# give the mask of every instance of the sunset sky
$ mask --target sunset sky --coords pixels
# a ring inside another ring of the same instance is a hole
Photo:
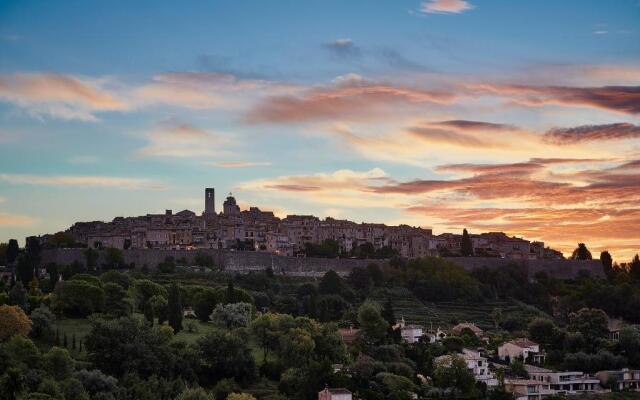
[[[295,213],[364,221],[432,227],[435,233],[499,231],[544,242],[569,254],[578,242],[585,242],[596,257],[606,248],[622,263],[640,250],[640,0],[511,1],[473,0],[313,1],[118,1],[0,1],[0,241],[66,229],[74,222],[186,209],[200,213],[204,206],[204,187],[216,187],[218,208],[230,190],[243,208],[253,204],[282,216]]]

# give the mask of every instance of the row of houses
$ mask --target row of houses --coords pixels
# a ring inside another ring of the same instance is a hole
[[[539,344],[527,338],[516,338],[500,345],[493,357],[489,357],[484,349],[473,349],[465,348],[459,353],[443,355],[433,360],[436,366],[450,366],[455,358],[462,360],[473,375],[476,381],[484,383],[490,388],[501,384],[493,371],[504,368],[517,360],[523,360],[529,379],[505,378],[503,382],[505,390],[514,394],[517,400],[540,400],[553,395],[575,395],[604,392],[612,390],[640,391],[640,370],[623,369],[612,371],[601,371],[592,375],[579,371],[556,371],[540,367],[545,361],[546,354]],[[420,341],[431,343],[440,341],[450,335],[474,334],[478,339],[488,341],[482,330],[473,323],[465,322],[456,325],[446,332],[439,327],[435,329],[426,329],[421,325],[407,324],[402,317],[392,328],[400,331],[402,340],[408,343],[416,343]],[[359,330],[352,328],[338,330],[347,346],[355,343],[358,337]],[[616,331],[618,324],[614,324],[613,333]]]
[[[375,250],[392,249],[401,256],[411,258],[430,256],[455,256],[461,254],[462,235],[450,233],[434,235],[431,229],[406,225],[391,226],[373,223],[360,223],[328,217],[323,219],[310,215],[289,215],[284,218],[276,217],[273,212],[260,210],[257,206],[242,211],[231,193],[223,203],[223,211],[216,214],[212,197],[213,189],[208,187],[205,191],[205,210],[200,216],[188,209],[175,213],[167,209],[164,214],[151,214],[135,217],[116,217],[110,222],[97,221],[76,223],[66,231],[77,245],[92,247],[112,247],[120,249],[140,249],[144,248],[163,249],[186,249],[209,248],[265,251],[288,256],[304,255],[306,243],[320,244],[327,240],[336,241],[342,254],[346,254],[364,244],[370,244]],[[518,259],[538,259],[563,258],[561,253],[547,247],[541,242],[531,242],[521,238],[511,237],[501,232],[470,234],[474,255]],[[55,235],[44,235],[38,238],[45,247]]]

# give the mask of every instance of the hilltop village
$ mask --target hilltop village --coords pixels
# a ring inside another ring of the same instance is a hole
[[[372,223],[359,223],[327,217],[323,220],[311,215],[289,215],[282,219],[277,217],[270,211],[262,211],[257,206],[242,211],[231,194],[224,200],[222,213],[215,213],[215,190],[208,187],[205,191],[205,210],[200,216],[189,210],[174,213],[169,209],[163,214],[149,214],[137,217],[116,217],[110,222],[78,222],[66,231],[76,245],[94,248],[141,249],[196,249],[201,248],[263,251],[288,256],[321,255],[315,253],[332,252],[342,255],[362,255],[371,258],[387,258],[395,255],[410,259],[431,256],[451,256],[468,255],[514,259],[564,259],[562,253],[545,246],[543,242],[531,242],[522,238],[510,237],[501,232],[492,232],[469,235],[472,245],[471,254],[464,254],[462,234],[445,233],[435,236],[430,229],[405,225],[394,226]],[[44,247],[55,239],[54,235],[44,235],[38,238]]]

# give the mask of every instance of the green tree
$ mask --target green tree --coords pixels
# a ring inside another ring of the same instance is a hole
[[[374,344],[382,342],[386,336],[389,328],[389,325],[382,316],[380,312],[380,308],[379,304],[371,301],[367,301],[359,307],[357,318],[360,326],[362,338],[367,342]]]
[[[193,299],[193,308],[195,313],[199,320],[205,322],[209,321],[210,316],[213,311],[214,307],[222,301],[221,296],[214,290],[206,288],[196,294]]]
[[[217,400],[214,396],[203,389],[198,387],[199,388],[189,388],[184,390],[175,400]]]
[[[5,399],[10,400],[16,400],[23,386],[23,378],[21,373],[19,369],[15,368],[9,368],[4,375],[0,376],[0,393]]]
[[[167,299],[159,295],[155,295],[149,299],[148,303],[151,308],[151,315],[156,317],[158,320],[158,324],[163,324],[167,320],[168,304]]]
[[[246,340],[240,336],[227,331],[215,330],[200,338],[196,343],[196,347],[202,373],[202,379],[206,381],[210,380],[215,381],[225,378],[233,378],[239,381],[250,382],[256,374],[255,362],[253,356]]]
[[[360,291],[366,293],[370,290],[373,285],[373,281],[368,270],[364,268],[357,267],[352,269],[347,279],[348,283],[355,289]]]
[[[49,338],[50,341],[54,332],[56,319],[54,314],[45,306],[40,306],[31,312],[30,316],[29,316],[32,322],[32,328],[31,335],[36,338]]]
[[[285,360],[294,366],[299,366],[308,363],[315,349],[315,342],[310,334],[307,330],[300,328],[293,328],[281,337],[280,352],[282,359]]]
[[[600,257],[601,262],[605,273],[607,277],[610,277],[613,272],[613,260],[611,255],[608,251],[604,250],[606,251],[601,252]]]
[[[461,255],[466,257],[468,256],[472,256],[473,254],[473,247],[471,239],[466,229],[463,229],[463,232],[461,242]]]
[[[234,379],[222,379],[218,381],[212,390],[212,393],[215,399],[226,399],[229,394],[240,391],[241,390],[239,386]]]
[[[324,274],[319,284],[318,290],[322,294],[341,294],[344,289],[344,282],[340,276],[333,270],[330,270]]]
[[[23,310],[28,308],[27,297],[27,293],[21,281],[17,281],[12,288],[9,293],[9,299],[12,305],[16,305],[22,308]]]
[[[56,347],[52,347],[43,357],[45,368],[56,380],[60,381],[70,378],[74,369],[75,361],[70,355],[67,349]]]
[[[104,308],[105,294],[103,289],[88,282],[81,280],[69,280],[60,282],[56,286],[52,303],[53,309],[70,317],[85,317],[95,312],[101,311]]]
[[[119,317],[128,315],[131,313],[132,305],[128,298],[125,289],[117,283],[106,283],[103,288],[105,295],[105,312],[113,316]]]
[[[640,257],[637,253],[629,265],[629,274],[631,278],[635,281],[640,281]]]
[[[18,257],[16,270],[16,274],[19,281],[26,287],[34,277],[34,264],[32,263],[32,259],[25,254]]]
[[[557,333],[557,329],[555,325],[551,320],[544,318],[535,318],[529,323],[528,328],[529,333],[531,338],[535,341],[543,345],[548,346],[554,343]]]
[[[391,297],[387,297],[382,312],[382,316],[389,325],[391,326],[395,325],[397,321],[395,315],[393,308],[393,305]]]
[[[266,362],[269,351],[278,349],[280,344],[279,340],[285,333],[288,330],[294,326],[294,318],[287,314],[264,313],[253,320],[251,324],[251,331],[253,335],[257,340],[263,351],[263,362]]]
[[[100,275],[100,280],[104,283],[102,284],[113,283],[117,284],[125,290],[129,289],[131,285],[131,279],[125,274],[121,272],[114,270],[110,270]]]
[[[157,267],[158,271],[162,273],[171,273],[175,272],[176,268],[176,264],[174,258],[170,256],[167,256],[164,261],[160,262]]]
[[[569,314],[569,323],[568,330],[575,332],[580,332],[584,336],[586,343],[591,345],[594,350],[598,343],[598,340],[605,338],[608,334],[608,318],[605,312],[599,309],[589,308],[583,308],[576,312]]]
[[[578,260],[591,260],[592,258],[591,252],[589,251],[584,243],[579,243],[577,248],[573,251],[571,258],[571,259]]]
[[[178,287],[175,283],[170,286],[168,297],[167,314],[169,324],[173,329],[176,334],[182,329],[182,323],[183,315],[182,302],[180,292]]]
[[[631,367],[636,367],[636,368],[640,366],[640,333],[637,328],[633,327],[625,327],[621,329],[617,345],[620,350],[627,358]]]
[[[473,393],[475,389],[475,379],[472,372],[468,368],[465,361],[461,357],[455,356],[448,356],[448,363],[444,360],[436,366],[433,376],[434,384],[439,387],[444,388],[457,388],[465,394]]]
[[[142,378],[147,378],[153,375],[170,376],[176,367],[176,356],[172,355],[176,349],[168,345],[167,335],[160,329],[152,328],[137,318],[132,316],[112,319],[107,319],[96,317],[90,318],[91,327],[84,339],[88,361],[105,373],[113,376],[120,377],[128,373],[136,373]],[[184,369],[188,368],[189,364],[185,362]]]
[[[218,304],[213,311],[210,318],[213,322],[228,329],[233,329],[248,326],[251,320],[251,315],[253,307],[250,303],[233,303],[224,305],[222,304]]]

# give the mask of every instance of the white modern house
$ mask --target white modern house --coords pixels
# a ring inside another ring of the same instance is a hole
[[[557,394],[570,395],[575,395],[587,393],[601,392],[603,389],[600,384],[600,380],[595,376],[591,376],[579,371],[555,371],[531,365],[525,365],[525,368],[529,374],[530,378],[542,382],[549,383],[551,389],[556,391]]]
[[[417,343],[423,335],[424,333],[423,327],[419,325],[406,324],[404,318],[401,318],[393,327],[394,330],[400,330],[401,338],[408,343]]]
[[[522,358],[526,362],[530,362],[540,364],[544,362],[545,358],[545,354],[540,351],[540,347],[537,343],[525,338],[520,338],[505,343],[498,348],[498,355],[501,360],[508,360],[511,362],[518,358]]]
[[[618,390],[635,391],[640,391],[640,370],[633,370],[626,368],[619,370],[599,371],[596,375],[603,386],[607,386],[614,385]]]
[[[505,379],[504,386],[505,384],[505,390],[513,394],[517,400],[541,400],[556,394],[556,392],[550,388],[550,384],[548,383],[530,379]]]

